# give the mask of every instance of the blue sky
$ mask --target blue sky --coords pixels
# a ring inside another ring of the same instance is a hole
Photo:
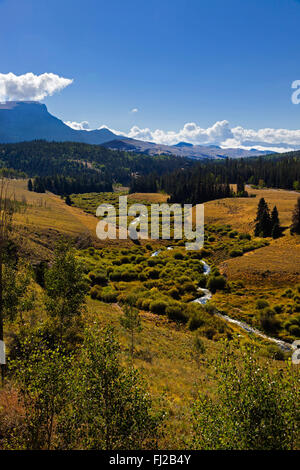
[[[20,75],[30,72],[36,75],[50,73],[73,79],[73,83],[57,93],[44,99],[49,111],[65,121],[79,122],[87,121],[92,129],[103,125],[128,133],[134,125],[139,130],[161,130],[162,141],[169,143],[165,131],[174,132],[179,139],[187,134],[178,132],[187,123],[195,123],[196,128],[209,129],[218,121],[229,121],[220,128],[265,129],[300,129],[300,107],[291,103],[291,83],[300,78],[300,2],[295,0],[146,0],[106,0],[0,0],[0,73]],[[143,133],[146,137],[158,140],[160,135]],[[144,135],[136,131],[136,138]],[[290,145],[296,145],[292,138]],[[273,143],[282,144],[276,139]]]

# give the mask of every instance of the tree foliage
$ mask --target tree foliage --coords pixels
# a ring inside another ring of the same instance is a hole
[[[193,444],[196,449],[259,450],[293,450],[299,446],[300,391],[299,386],[299,372],[297,368],[289,364],[282,370],[275,369],[271,364],[262,364],[253,350],[247,349],[239,355],[226,344],[218,358],[212,364],[212,372],[217,382],[216,398],[214,401],[208,396],[201,392],[193,407]]]

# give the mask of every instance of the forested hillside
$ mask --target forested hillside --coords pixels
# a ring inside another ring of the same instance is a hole
[[[159,176],[154,174],[142,176],[134,176],[131,183],[131,192],[146,191],[153,192],[159,190],[163,190],[170,194],[172,202],[189,203],[195,204],[197,203],[229,196],[230,192],[228,186],[229,183],[236,183],[240,186],[238,192],[244,192],[243,184],[246,183],[256,186],[278,188],[296,190],[300,190],[300,151],[285,154],[236,160],[228,159],[220,161],[201,163],[197,163],[193,168],[177,169],[170,173],[164,174]]]
[[[153,157],[146,155],[137,155],[121,151],[116,151],[96,145],[92,145],[70,142],[59,143],[57,142],[34,141],[15,144],[4,144],[0,145],[0,161],[2,166],[25,172],[30,177],[38,176],[42,177],[60,175],[71,177],[77,176],[83,172],[97,177],[101,180],[114,181],[124,184],[129,184],[132,173],[137,173],[147,174],[154,171],[161,174],[174,169],[190,166],[193,162],[191,160],[170,156],[161,156]]]

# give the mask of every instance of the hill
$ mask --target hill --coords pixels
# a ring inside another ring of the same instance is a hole
[[[255,156],[268,154],[269,152],[258,151],[254,149],[250,150],[245,150],[237,148],[233,148],[223,149],[217,146],[196,145],[185,143],[180,143],[172,146],[143,141],[127,138],[119,138],[112,141],[106,142],[103,145],[108,148],[118,150],[129,151],[151,155],[158,155],[162,154],[169,155],[173,155],[201,160],[213,159],[236,158],[240,158],[255,157]]]

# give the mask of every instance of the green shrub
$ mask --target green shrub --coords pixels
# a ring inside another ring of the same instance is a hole
[[[262,299],[258,299],[256,303],[256,309],[262,310],[268,307],[269,307],[269,303],[266,300]]]
[[[229,252],[230,257],[236,257],[241,256],[243,255],[243,251],[239,249],[234,249]]]
[[[204,314],[205,313],[198,310],[193,313],[192,314],[189,319],[188,322],[188,327],[191,331],[195,331],[196,330],[205,324],[206,319]]]
[[[140,307],[144,310],[149,310],[150,308],[150,303],[153,301],[149,298],[144,298],[142,302],[142,307]]]
[[[128,282],[136,280],[138,277],[138,273],[135,271],[131,271],[127,270],[129,271],[123,271],[121,275],[121,279],[122,281],[126,281]]]
[[[182,260],[186,257],[180,252],[176,252],[178,253],[174,253],[174,259],[178,260]]]
[[[251,240],[251,235],[247,233],[240,233],[238,237],[241,240]]]
[[[281,360],[281,361],[285,360],[285,356],[284,352],[277,346],[275,345],[271,345],[267,347],[267,351],[270,358],[277,360]]]
[[[300,337],[300,326],[295,324],[293,324],[289,326],[289,331],[293,336]]]
[[[195,286],[192,282],[186,282],[182,285],[181,290],[182,292],[193,293],[195,294],[197,291],[196,287]]]
[[[156,314],[162,315],[160,314],[165,314],[167,306],[167,304],[165,301],[159,300],[155,300],[150,303],[150,311]]]
[[[274,310],[268,307],[261,311],[260,316],[260,323],[262,328],[268,333],[273,333],[277,331],[280,325],[279,321],[276,319]]]
[[[166,313],[169,319],[173,321],[177,321],[179,322],[186,323],[188,318],[187,317],[185,313],[183,308],[179,306],[175,305],[169,305],[166,309]]]
[[[178,289],[174,287],[175,288],[170,289],[168,293],[171,297],[175,299],[179,299],[179,291]]]
[[[207,338],[207,339],[212,340],[217,333],[217,330],[213,327],[210,326],[206,326],[200,330],[201,334]]]
[[[115,281],[121,281],[122,277],[122,271],[120,270],[115,270],[113,271],[109,274],[109,276],[110,280]]]
[[[92,285],[105,285],[107,282],[107,273],[104,271],[93,271],[88,274],[88,277]]]
[[[235,238],[238,234],[238,232],[236,231],[230,231],[228,235],[229,235],[230,238]]]
[[[282,313],[284,309],[284,305],[280,304],[278,304],[273,307],[273,308],[276,313],[277,314],[278,314]]]
[[[156,268],[151,268],[146,271],[146,276],[147,274],[148,278],[153,279],[158,279],[159,277],[160,271]]]
[[[116,302],[119,294],[119,292],[108,287],[109,288],[103,288],[99,295],[100,299],[104,302],[111,303]]]
[[[147,279],[147,277],[145,273],[143,272],[142,272],[138,274],[138,279],[141,281],[146,281]]]
[[[96,299],[100,298],[100,290],[98,286],[93,286],[95,287],[92,287],[90,291],[90,295],[92,299]]]
[[[224,290],[226,286],[226,279],[222,276],[215,276],[217,277],[212,276],[210,277],[209,278],[207,284],[207,288],[213,292],[217,291],[218,290]]]
[[[292,289],[288,288],[289,289],[286,289],[284,293],[281,295],[284,297],[291,298],[293,297],[293,293]]]

